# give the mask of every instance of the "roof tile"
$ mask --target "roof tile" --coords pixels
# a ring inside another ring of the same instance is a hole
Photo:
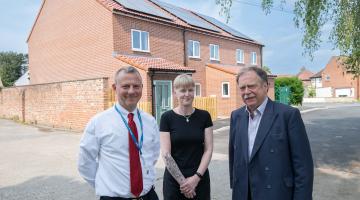
[[[189,67],[187,67],[180,65],[168,60],[161,58],[151,57],[132,55],[127,55],[121,54],[114,57],[128,64],[146,71],[154,70],[155,71],[169,71],[190,72],[195,72],[195,70]]]
[[[228,73],[235,75],[237,74],[242,67],[241,66],[227,65],[218,64],[210,63],[205,64],[209,67],[222,71]]]

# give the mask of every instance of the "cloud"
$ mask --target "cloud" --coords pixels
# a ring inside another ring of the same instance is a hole
[[[269,60],[274,56],[275,52],[272,50],[270,50],[264,49],[263,54],[263,59],[265,60]]]
[[[338,52],[340,51],[326,48],[324,49],[320,49],[315,52],[314,53],[314,57],[319,58],[329,58],[334,55],[338,55],[340,53]]]
[[[30,1],[26,0],[19,0],[15,1],[7,1],[6,3],[2,3],[2,5],[0,8],[0,25],[1,29],[0,34],[0,51],[13,51],[27,53],[27,48],[26,39],[35,20],[36,15],[39,9],[41,4],[41,0],[34,0]]]
[[[288,35],[280,37],[277,38],[280,38],[275,40],[271,43],[276,44],[282,44],[287,43],[287,44],[291,42],[296,42],[297,44],[300,40],[301,42],[301,34],[297,32],[289,35]]]

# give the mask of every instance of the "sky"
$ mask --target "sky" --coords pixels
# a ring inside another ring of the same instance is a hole
[[[294,0],[286,0],[287,4],[284,6],[284,10],[280,12],[279,5],[280,0],[275,0],[275,6],[271,13],[266,15],[259,5],[261,4],[261,0],[233,0],[233,5],[231,11],[231,16],[228,25],[255,40],[265,45],[263,52],[263,65],[270,67],[273,74],[296,74],[303,67],[315,73],[324,68],[331,56],[339,55],[339,51],[333,49],[333,45],[329,42],[328,38],[332,25],[327,23],[322,30],[322,43],[320,47],[314,54],[313,61],[309,57],[303,55],[304,49],[301,45],[302,37],[302,31],[295,27],[293,20],[294,16],[292,13]],[[37,14],[41,5],[42,0],[18,0],[14,1],[0,0],[0,51],[13,51],[21,53],[27,53],[27,45],[26,41]],[[219,15],[220,8],[215,5],[215,0],[162,0],[169,3],[195,11],[216,18],[221,21],[225,22],[225,18]]]

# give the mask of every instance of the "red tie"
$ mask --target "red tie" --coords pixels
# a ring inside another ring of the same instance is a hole
[[[138,197],[141,193],[143,189],[142,171],[141,166],[139,154],[139,152],[131,136],[130,131],[129,134],[129,150],[130,170],[130,178],[131,192],[134,196]],[[133,120],[134,114],[129,112],[128,117],[128,124],[138,142],[138,134],[135,122]]]

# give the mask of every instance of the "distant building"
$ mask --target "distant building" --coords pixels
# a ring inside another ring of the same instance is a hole
[[[315,89],[317,88],[321,88],[322,86],[322,73],[324,69],[321,70],[315,74],[310,77],[311,81],[312,88],[313,86]]]
[[[311,80],[310,78],[313,74],[314,76],[314,73],[308,70],[307,70],[304,66],[296,76],[297,77],[303,82],[303,86],[306,87],[311,86]]]
[[[14,86],[21,86],[28,85],[30,84],[30,80],[29,71],[26,71],[19,79],[15,81]]]
[[[322,84],[323,88],[327,88],[328,87],[332,88],[332,97],[353,97],[357,99],[359,99],[359,87],[360,89],[359,82],[359,78],[354,79],[353,77],[353,73],[352,72],[347,70],[343,64],[343,58],[338,56],[332,56],[322,73]]]
[[[276,74],[277,78],[281,78],[286,77],[291,78],[289,77],[293,77],[296,75],[290,74],[277,74],[277,76]]]
[[[288,77],[286,78],[296,77],[300,79],[303,83],[303,85],[306,89],[306,87],[311,85],[311,81],[310,78],[314,73],[308,70],[304,67],[303,66],[300,70],[300,72],[295,75],[293,74],[281,74],[275,75],[278,77],[276,78]]]

